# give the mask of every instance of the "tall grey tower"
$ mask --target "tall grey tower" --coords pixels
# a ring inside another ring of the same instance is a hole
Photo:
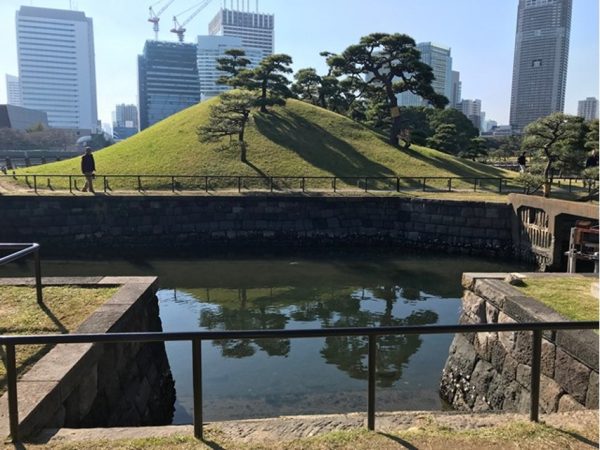
[[[510,124],[515,128],[521,130],[529,123],[554,112],[562,112],[564,107],[572,7],[572,0],[519,0],[512,84],[510,118]]]
[[[46,112],[50,127],[95,131],[97,127],[97,108],[93,27],[93,21],[82,12],[22,6],[16,13],[17,48],[19,71],[19,79],[22,95],[22,105],[28,108]]]

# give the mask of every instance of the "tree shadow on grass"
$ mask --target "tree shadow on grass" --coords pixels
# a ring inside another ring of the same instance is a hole
[[[345,177],[367,176],[374,177],[392,177],[396,174],[388,168],[367,158],[351,145],[333,135],[327,130],[287,109],[285,116],[274,110],[268,114],[255,114],[254,119],[255,126],[261,134],[276,144],[293,152],[312,165],[343,179]]]

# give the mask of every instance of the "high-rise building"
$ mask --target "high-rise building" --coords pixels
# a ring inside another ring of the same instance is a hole
[[[246,57],[251,63],[246,68],[252,68],[257,66],[263,58],[263,52],[260,48],[244,47],[241,38],[233,36],[198,36],[197,57],[198,71],[200,86],[201,98],[204,100],[216,96],[230,88],[228,85],[217,84],[218,78],[226,74],[217,70],[217,59],[225,57],[225,51],[232,49],[237,49],[244,50]]]
[[[475,100],[463,99],[458,105],[457,109],[463,113],[473,124],[477,129],[481,130],[482,126],[483,114],[481,110],[481,100],[477,99]]]
[[[18,77],[7,74],[6,75],[7,99],[7,104],[17,106],[22,106],[22,94],[19,79]]]
[[[16,15],[17,46],[19,73],[23,107],[46,112],[50,127],[82,130],[95,132],[98,126],[97,113],[96,84],[93,27],[92,19],[77,11],[21,6]]]
[[[526,125],[553,112],[562,112],[564,107],[572,7],[572,0],[519,0],[513,71],[510,116],[510,124],[517,130],[523,130]]]
[[[453,92],[452,87],[453,82],[452,69],[451,48],[428,42],[417,43],[416,46],[421,53],[421,61],[429,65],[433,69],[434,78],[432,85],[435,92],[445,96],[450,101],[452,101]],[[398,100],[399,106],[423,106],[429,104],[420,97],[410,92],[404,92],[398,95]]]
[[[453,108],[457,108],[462,99],[462,84],[460,80],[460,72],[452,70],[452,74],[451,91],[451,96],[449,99],[449,106]]]
[[[139,119],[140,131],[162,120],[171,115],[195,104],[200,101],[200,93],[197,64],[196,45],[192,44],[157,41],[146,41],[143,54],[138,56],[138,85]]]
[[[222,8],[212,20],[209,25],[209,35],[216,36],[232,36],[241,38],[242,42],[243,48],[259,48],[262,52],[262,58],[273,54],[274,50],[274,15],[255,12],[250,12],[249,0],[242,0],[246,10],[233,10],[233,0],[230,1],[231,9]],[[239,9],[239,0],[236,1]]]
[[[578,109],[577,116],[582,117],[587,121],[598,119],[598,100],[594,97],[587,97],[586,99],[578,102]]]
[[[138,129],[138,110],[136,105],[130,104],[117,104],[115,110],[113,127],[114,126],[132,128]]]

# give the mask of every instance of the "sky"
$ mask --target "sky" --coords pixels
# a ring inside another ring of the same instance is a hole
[[[289,54],[294,59],[293,70],[313,66],[322,75],[327,69],[320,52],[325,50],[337,53],[358,42],[360,37],[375,32],[406,33],[418,42],[434,42],[451,48],[454,69],[460,72],[463,99],[480,99],[487,118],[502,124],[508,124],[518,0],[259,0],[259,12],[275,14],[275,52]],[[152,24],[148,22],[148,7],[157,1],[131,0],[0,0],[0,104],[6,103],[6,89],[5,74],[18,75],[15,27],[15,13],[21,5],[80,10],[93,19],[95,44],[98,106],[99,119],[109,124],[116,104],[137,104],[137,55],[141,54],[146,40],[154,38]],[[571,114],[577,113],[577,102],[588,97],[598,97],[599,61],[599,0],[573,0],[573,8],[565,112]],[[193,11],[179,15],[191,7],[201,4],[201,0],[175,0],[161,17],[159,40],[176,41],[176,35],[169,32],[174,14],[182,23]],[[223,4],[223,0],[213,0],[187,25],[186,42],[196,42],[196,36],[208,34],[208,24]],[[256,0],[250,0],[251,11],[256,9]],[[165,0],[154,9],[160,9]]]

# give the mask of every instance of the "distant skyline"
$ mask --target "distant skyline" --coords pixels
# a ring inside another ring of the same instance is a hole
[[[320,74],[326,72],[326,65],[319,53],[323,51],[342,52],[347,46],[357,43],[360,37],[373,32],[406,33],[418,42],[430,41],[452,48],[453,70],[459,71],[462,84],[462,99],[480,99],[487,118],[502,124],[508,124],[518,0],[424,0],[410,2],[406,0],[375,0],[368,2],[333,0],[259,0],[259,12],[275,14],[275,52],[289,54],[294,59],[293,70],[314,66]],[[4,74],[18,75],[15,25],[15,14],[21,5],[63,9],[69,9],[70,5],[92,18],[94,23],[98,104],[98,117],[105,123],[111,123],[111,114],[118,103],[137,104],[137,55],[141,54],[146,40],[155,38],[151,23],[147,22],[149,5],[156,2],[109,0],[1,0],[0,5],[0,40],[3,44],[0,60],[0,103],[6,103],[7,97]],[[567,114],[576,114],[579,100],[598,96],[599,61],[598,30],[598,0],[573,0],[573,10],[565,108]],[[223,0],[214,0],[187,24],[186,42],[196,42],[197,36],[208,34],[208,25],[223,4]],[[173,16],[198,4],[198,0],[176,0],[161,17],[159,39],[175,42],[177,37],[170,32]],[[181,23],[192,10],[177,17]],[[252,0],[249,7],[254,11],[256,2]]]

